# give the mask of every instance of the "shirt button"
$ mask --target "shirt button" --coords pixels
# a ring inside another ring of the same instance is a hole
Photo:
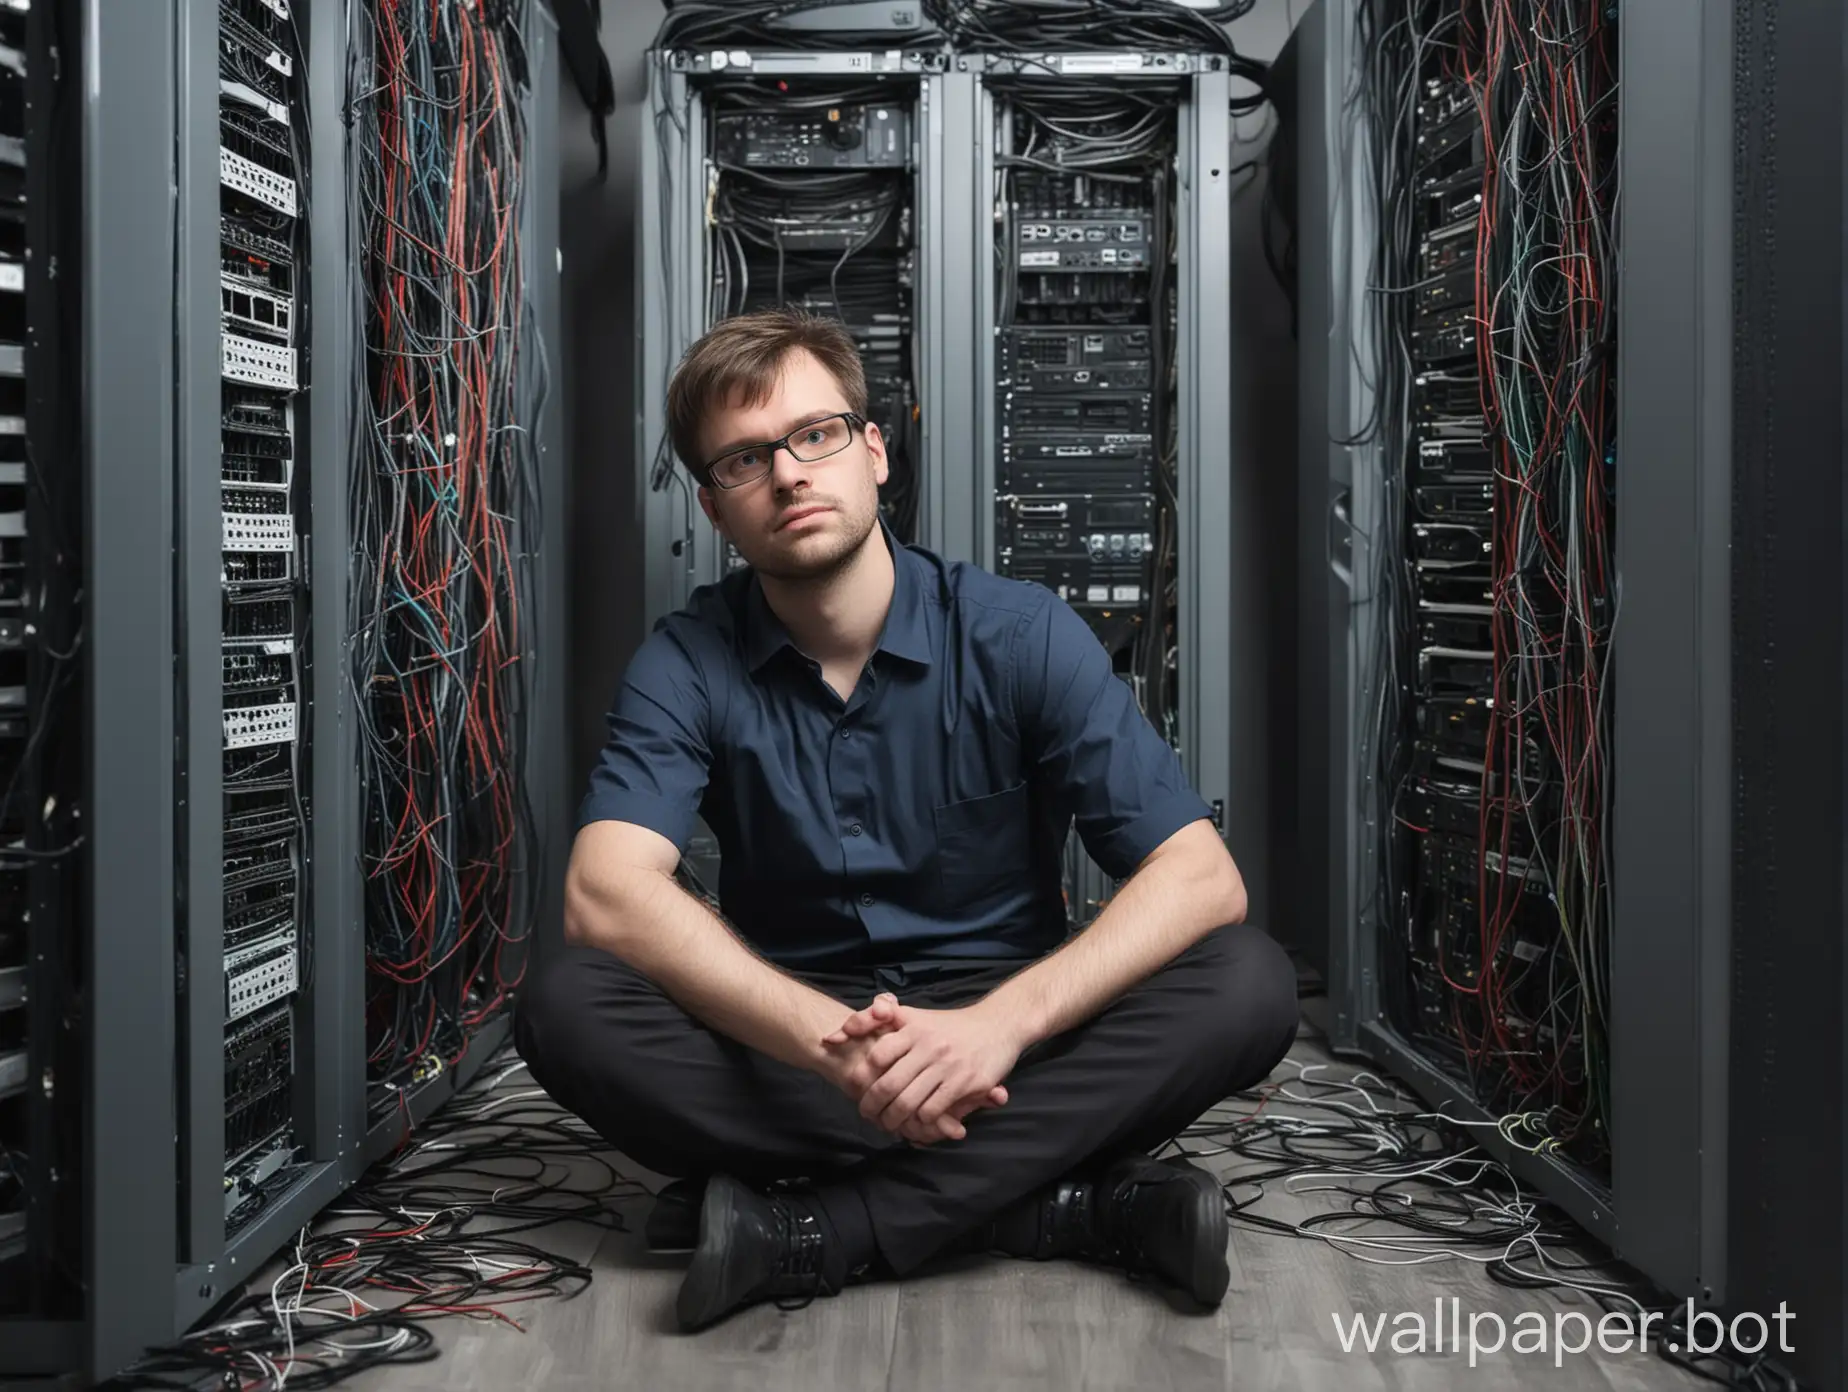
[[[862,835],[862,826],[858,823],[854,823],[849,828],[849,835],[855,837]]]
[[[863,906],[870,906],[874,901],[873,895],[869,893],[863,893],[860,897],[860,901]]]
[[[842,728],[839,733],[839,737],[844,740],[850,738],[850,731],[845,728]]]

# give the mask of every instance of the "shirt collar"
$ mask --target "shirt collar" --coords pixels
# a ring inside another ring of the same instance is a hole
[[[920,559],[899,543],[882,516],[878,525],[894,561],[894,593],[876,649],[917,664],[931,664],[931,643],[927,619],[923,578],[919,573]],[[764,597],[759,579],[753,574],[748,591],[745,643],[748,667],[754,674],[783,648],[795,646],[786,629]]]

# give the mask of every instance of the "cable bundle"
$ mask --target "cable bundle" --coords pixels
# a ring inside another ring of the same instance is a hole
[[[1609,935],[1605,692],[1614,590],[1608,466],[1614,430],[1610,378],[1614,192],[1613,67],[1600,5],[1541,6],[1524,0],[1424,0],[1410,7],[1371,0],[1358,8],[1355,42],[1364,64],[1348,113],[1372,143],[1370,195],[1379,220],[1370,301],[1378,356],[1370,417],[1350,443],[1379,443],[1384,525],[1376,534],[1375,718],[1365,735],[1385,836],[1370,913],[1392,937],[1381,980],[1389,1019],[1472,1085],[1484,1106],[1542,1137],[1545,1149],[1594,1166],[1608,1161],[1605,977]]]
[[[1608,794],[1606,779],[1611,713],[1605,701],[1615,583],[1610,476],[1615,424],[1612,402],[1615,160],[1610,128],[1617,82],[1604,4],[1587,0],[1569,6],[1476,0],[1464,7],[1459,60],[1482,117],[1487,170],[1478,222],[1477,343],[1485,425],[1497,456],[1494,617],[1496,688],[1485,772],[1484,855],[1519,856],[1529,843],[1551,893],[1572,982],[1560,986],[1558,1053],[1535,1058],[1511,1040],[1503,1024],[1511,972],[1500,950],[1514,911],[1510,876],[1485,879],[1479,1042],[1501,1054],[1517,1097],[1551,1105],[1562,1141],[1605,1123],[1607,1106]]]
[[[977,51],[1189,51],[1222,53],[1233,59],[1233,72],[1261,83],[1267,66],[1240,56],[1222,27],[1250,12],[1256,0],[1239,0],[1198,10],[1171,0],[1007,0],[926,0],[926,10],[957,47]]]
[[[525,296],[522,238],[526,0],[430,5],[417,0],[358,0],[349,15],[354,244],[362,248],[362,341],[351,511],[354,543],[352,683],[362,725],[370,1079],[388,1089],[461,1054],[474,1027],[503,1006],[518,980],[534,909],[534,830],[525,781],[537,488],[531,431],[542,395],[540,353]]]
[[[509,1081],[525,1067],[514,1061],[498,1066],[430,1121],[398,1156],[380,1165],[298,1237],[283,1273],[239,1299],[215,1322],[148,1356],[125,1379],[131,1386],[193,1388],[206,1376],[241,1389],[324,1388],[381,1365],[428,1362],[439,1356],[429,1321],[457,1315],[521,1328],[519,1307],[538,1300],[573,1296],[590,1284],[591,1269],[522,1238],[553,1223],[576,1222],[621,1231],[620,1203],[646,1193],[607,1164],[604,1142],[535,1089],[514,1089]]]

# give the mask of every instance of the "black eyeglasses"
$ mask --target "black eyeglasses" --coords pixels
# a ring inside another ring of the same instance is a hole
[[[775,453],[779,448],[786,449],[796,459],[803,462],[816,462],[842,451],[852,442],[855,427],[864,427],[865,420],[855,412],[846,412],[803,424],[780,439],[737,447],[705,465],[706,482],[721,489],[734,489],[756,481],[770,472]]]

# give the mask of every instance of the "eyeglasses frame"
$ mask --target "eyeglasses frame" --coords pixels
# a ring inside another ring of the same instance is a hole
[[[783,449],[802,462],[813,463],[838,455],[854,442],[856,428],[863,433],[867,421],[860,413],[849,410],[833,413],[803,422],[778,439],[734,446],[708,462],[701,470],[702,480],[707,486],[727,491],[749,486],[769,474],[774,467],[774,454],[779,449]],[[836,419],[844,419],[849,425],[849,439],[839,448],[809,459],[803,459],[789,444],[791,437],[802,431]],[[746,450],[765,450],[769,461],[762,472],[738,483],[730,484],[719,482],[714,473],[717,464],[726,457]]]

